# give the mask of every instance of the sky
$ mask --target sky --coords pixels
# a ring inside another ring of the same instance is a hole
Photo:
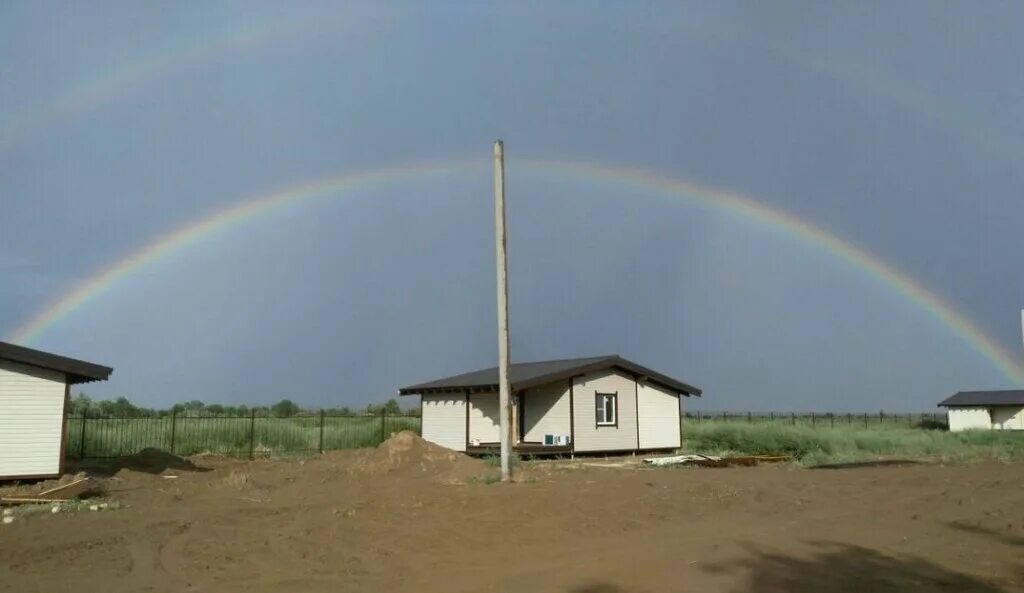
[[[112,366],[112,380],[76,388],[98,398],[126,397],[148,407],[189,400],[260,405],[287,398],[312,408],[385,401],[404,386],[497,363],[492,142],[503,138],[506,150],[512,360],[525,361],[616,353],[704,389],[704,396],[683,406],[716,411],[934,411],[936,402],[959,390],[1020,387],[1024,380],[1020,311],[1024,304],[1024,172],[1024,44],[1017,29],[1024,16],[1020,3],[631,2],[179,3],[103,1],[98,3],[8,2],[0,6],[0,339]]]

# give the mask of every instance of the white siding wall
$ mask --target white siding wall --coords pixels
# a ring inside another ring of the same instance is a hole
[[[497,393],[472,393],[470,397],[469,438],[472,443],[475,439],[482,443],[497,443],[500,439],[499,397]]]
[[[422,435],[424,439],[445,447],[459,451],[465,451],[466,440],[466,418],[465,395],[461,393],[422,396]]]
[[[575,424],[575,451],[599,451],[632,450],[637,449],[636,383],[633,379],[614,371],[603,371],[574,379],[573,389],[573,412]],[[618,418],[617,426],[596,426],[595,393],[618,393]]]
[[[0,360],[0,477],[26,475],[55,475],[59,473],[65,397],[65,378],[63,374]]]
[[[568,380],[558,383],[524,391],[525,421],[526,434],[523,440],[527,442],[543,442],[544,434],[565,435],[570,435],[570,405]]]
[[[681,446],[680,421],[680,396],[655,385],[647,384],[639,384],[637,395],[637,410],[639,429],[639,443],[641,449],[672,448],[677,448]]]
[[[1000,406],[992,408],[993,428],[1005,430],[1024,430],[1024,407],[1018,406]]]
[[[949,428],[951,432],[973,429],[992,429],[991,419],[988,408],[981,408],[955,407],[948,410],[948,418]]]

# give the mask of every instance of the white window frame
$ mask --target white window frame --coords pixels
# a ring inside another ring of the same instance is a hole
[[[618,427],[618,392],[609,393],[595,392],[595,426],[600,427]],[[598,403],[601,402],[601,415],[598,414]],[[611,413],[611,419],[608,418],[609,409]]]

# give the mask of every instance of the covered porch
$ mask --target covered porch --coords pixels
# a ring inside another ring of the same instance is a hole
[[[568,455],[573,453],[571,444],[565,445],[545,445],[538,443],[517,443],[512,446],[512,450],[515,454],[530,456],[563,455]],[[467,445],[466,449],[466,453],[473,455],[497,455],[501,452],[499,443],[494,443],[483,443],[476,445]]]
[[[573,446],[570,405],[565,393],[567,388],[518,390],[513,396],[511,423],[511,446],[515,453],[526,455],[549,455],[572,454]],[[499,409],[498,394],[492,391],[482,391],[468,394],[466,452],[472,454],[486,454],[499,453]]]

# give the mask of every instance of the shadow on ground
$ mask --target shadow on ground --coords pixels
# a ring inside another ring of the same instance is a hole
[[[734,593],[822,593],[914,593],[937,592],[978,593],[1005,593],[1002,585],[953,571],[945,567],[920,558],[909,556],[890,556],[863,547],[832,543],[815,543],[819,551],[811,557],[797,557],[751,549],[751,557],[737,562],[706,567],[708,571],[721,574],[744,570],[747,574],[746,583]]]
[[[902,467],[912,465],[919,465],[925,463],[921,461],[906,459],[891,459],[887,460],[882,460],[855,462],[823,464],[810,467],[809,469],[851,469],[862,468],[885,467]]]
[[[179,471],[202,472],[211,471],[211,468],[207,468],[196,465],[189,460],[155,448],[147,448],[133,455],[120,458],[87,460],[75,462],[69,465],[68,470],[74,472],[84,471],[88,474],[105,477],[111,477],[123,469],[154,474],[160,474],[166,471]]]
[[[972,534],[986,536],[1006,545],[1013,546],[1024,547],[1024,537],[1017,536],[980,526],[959,521],[954,521],[946,524],[953,529]]]

